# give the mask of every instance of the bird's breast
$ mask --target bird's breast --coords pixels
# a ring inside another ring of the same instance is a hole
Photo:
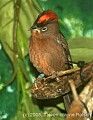
[[[33,64],[37,69],[40,72],[45,73],[43,74],[48,75],[55,71],[65,70],[63,69],[67,68],[65,66],[66,59],[65,58],[65,54],[63,49],[61,45],[56,43],[53,38],[49,39],[48,37],[48,39],[36,40],[32,38],[30,44],[29,55],[30,53],[30,59]]]

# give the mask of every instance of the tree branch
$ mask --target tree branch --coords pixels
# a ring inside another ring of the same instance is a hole
[[[66,120],[90,120],[92,116],[93,106],[93,78],[84,88],[82,92],[81,92],[79,96],[78,95],[76,90],[75,85],[73,80],[69,80],[69,85],[70,83],[71,90],[73,94],[74,99],[72,103],[68,112]]]
[[[80,76],[80,68],[73,68],[75,69],[71,69],[66,71],[61,71],[54,74],[48,77],[44,78],[38,78],[33,85],[31,90],[32,96],[38,99],[49,99],[58,97],[67,93],[71,91],[70,87],[69,86],[68,80],[73,79],[76,87],[77,89],[81,84],[82,86],[82,82]],[[91,80],[93,79],[93,60],[92,62],[85,64],[85,65],[82,71],[82,75],[83,81],[85,84]]]

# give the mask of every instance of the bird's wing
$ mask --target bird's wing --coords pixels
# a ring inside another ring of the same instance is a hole
[[[61,44],[64,49],[65,54],[67,58],[67,63],[70,68],[73,68],[71,66],[73,65],[70,64],[72,60],[71,57],[69,49],[68,44],[65,38],[62,33],[61,33],[58,38],[60,38],[56,41],[60,44]]]

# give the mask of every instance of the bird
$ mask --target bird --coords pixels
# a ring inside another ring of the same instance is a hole
[[[38,17],[31,28],[31,33],[32,33],[30,41],[30,45],[29,52],[30,60],[36,68],[40,73],[44,73],[44,75],[48,76],[54,72],[64,70],[66,70],[70,68],[70,65],[65,63],[69,63],[69,61],[71,61],[70,51],[69,53],[68,45],[63,35],[60,31],[58,20],[58,17],[56,13],[55,14],[52,10],[49,10],[45,11],[40,15]]]
[[[48,76],[56,72],[61,71],[67,70],[71,68],[71,64],[70,66],[69,61],[71,61],[71,57],[67,42],[64,36],[61,32],[60,30],[60,26],[58,20],[58,16],[54,11],[50,10],[45,10],[38,16],[30,29],[31,31],[30,43],[29,48],[29,54],[30,60],[33,65],[39,72],[45,74],[43,75]]]

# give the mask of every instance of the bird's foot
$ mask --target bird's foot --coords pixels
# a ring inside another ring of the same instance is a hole
[[[53,71],[48,75],[51,76],[56,75],[56,73],[57,72]]]
[[[37,78],[37,79],[40,78],[44,78],[46,76],[44,74],[40,74]]]

